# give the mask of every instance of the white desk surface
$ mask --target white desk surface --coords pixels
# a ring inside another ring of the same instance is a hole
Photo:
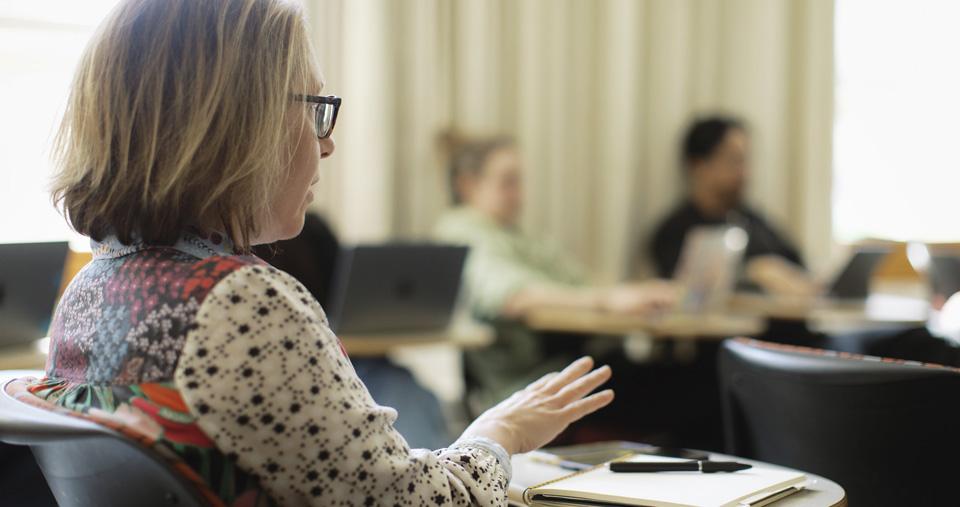
[[[845,507],[847,504],[845,492],[841,486],[830,480],[807,472],[808,481],[805,489],[788,497],[768,505],[772,507]],[[535,462],[522,455],[515,455],[512,460],[513,478],[509,487],[510,505],[517,506],[525,505],[522,501],[522,494],[525,488],[572,473],[554,466]],[[717,460],[731,460],[777,468],[787,468],[756,461],[717,453],[710,453],[710,458]]]

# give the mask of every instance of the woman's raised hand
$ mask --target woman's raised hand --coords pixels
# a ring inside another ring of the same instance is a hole
[[[511,454],[532,451],[550,442],[571,423],[609,404],[614,398],[614,392],[608,389],[594,394],[589,394],[609,379],[612,373],[608,365],[593,370],[594,363],[591,357],[582,357],[558,373],[554,372],[546,375],[485,412],[472,423],[464,433],[463,437],[487,437],[499,443]]]

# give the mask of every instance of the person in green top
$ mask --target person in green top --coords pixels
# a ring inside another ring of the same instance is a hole
[[[663,281],[605,287],[591,285],[584,269],[568,256],[546,243],[523,232],[518,225],[523,204],[522,167],[515,144],[508,138],[493,138],[462,143],[452,153],[449,174],[454,207],[445,213],[435,226],[434,236],[437,240],[470,246],[470,251],[464,271],[465,300],[473,317],[495,324],[497,339],[489,348],[464,352],[464,364],[472,409],[482,409],[511,392],[583,353],[584,337],[538,336],[522,324],[524,315],[534,309],[544,307],[565,307],[623,313],[656,312],[674,301],[673,289]]]

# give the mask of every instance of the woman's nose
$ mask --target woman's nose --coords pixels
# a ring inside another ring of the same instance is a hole
[[[327,138],[319,139],[321,151],[321,158],[326,158],[330,156],[334,152],[335,148],[335,143],[331,136]]]

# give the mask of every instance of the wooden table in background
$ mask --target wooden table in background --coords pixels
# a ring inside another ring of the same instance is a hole
[[[758,334],[764,330],[765,322],[762,317],[746,315],[698,314],[666,314],[654,316],[632,315],[624,315],[592,310],[580,310],[565,308],[544,308],[530,312],[525,322],[532,329],[540,331],[575,332],[602,335],[613,335],[620,336],[629,334],[640,333],[656,338],[699,339],[721,339],[726,337],[744,335],[748,336]]]
[[[36,342],[20,345],[0,348],[0,370],[44,370],[47,356],[46,349],[49,339],[43,339]]]
[[[912,296],[884,293],[874,293],[862,302],[849,302],[826,299],[796,298],[758,294],[736,294],[731,297],[728,308],[732,313],[788,320],[807,320],[813,330],[832,333],[893,327],[922,326],[928,321],[930,314],[930,303],[924,299]]]
[[[397,349],[428,345],[447,345],[463,349],[484,347],[492,343],[494,339],[494,331],[486,326],[467,324],[458,324],[445,331],[439,332],[406,332],[353,335],[344,335],[340,338],[349,355],[356,358],[371,357],[382,357]]]
[[[697,339],[713,339],[741,335],[750,336],[762,333],[766,327],[766,319],[807,320],[812,329],[830,334],[883,328],[924,326],[930,317],[930,304],[913,292],[874,292],[863,302],[847,302],[818,298],[804,298],[742,293],[731,296],[726,311],[701,314],[665,314],[657,316],[622,315],[593,310],[582,310],[566,308],[545,308],[532,311],[526,318],[526,325],[535,330],[621,336],[629,334],[640,333],[656,338]]]

